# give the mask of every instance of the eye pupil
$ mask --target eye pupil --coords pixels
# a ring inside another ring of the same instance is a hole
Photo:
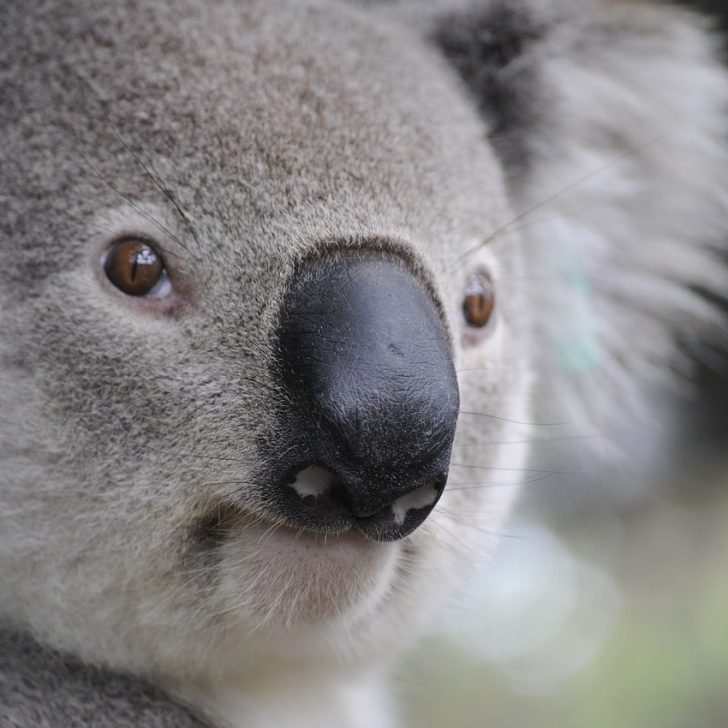
[[[137,296],[143,296],[149,293],[157,284],[162,276],[164,269],[161,257],[150,244],[142,240],[134,238],[127,238],[118,241],[113,245],[109,252],[104,266],[107,277],[117,288],[128,295]]]
[[[482,275],[476,275],[471,278],[468,284],[463,302],[463,310],[466,322],[471,326],[478,328],[484,327],[488,322],[493,312],[495,304],[495,295],[492,283],[489,279]]]

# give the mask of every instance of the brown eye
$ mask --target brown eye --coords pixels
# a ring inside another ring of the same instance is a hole
[[[492,282],[487,276],[481,274],[473,275],[468,283],[463,301],[463,310],[466,321],[469,325],[478,328],[483,328],[491,318],[495,305],[495,294]]]
[[[149,243],[136,238],[126,238],[116,242],[109,251],[104,266],[105,273],[111,282],[124,293],[133,296],[145,296],[152,292],[166,276],[164,267],[161,257]]]

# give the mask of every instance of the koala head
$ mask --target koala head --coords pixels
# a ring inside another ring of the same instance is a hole
[[[656,240],[669,252],[683,229],[655,210],[654,184],[662,185],[662,202],[681,219],[703,219],[700,241],[715,234],[715,190],[683,196],[667,179],[720,179],[728,165],[712,146],[677,145],[670,156],[645,147],[630,156],[630,200],[612,166],[579,198],[554,195],[617,157],[646,128],[634,106],[579,58],[584,29],[563,30],[569,62],[544,41],[548,63],[531,46],[547,35],[544,24],[527,25],[526,41],[485,47],[505,67],[519,53],[516,73],[472,72],[469,49],[485,16],[461,15],[435,43],[418,21],[394,23],[388,11],[314,0],[131,1],[104,3],[8,3],[2,8],[0,178],[0,619],[94,663],[174,680],[227,679],[267,665],[301,661],[336,664],[407,644],[486,552],[516,492],[526,462],[533,376],[549,367],[535,350],[541,336],[588,307],[601,345],[599,387],[586,377],[576,385],[591,403],[609,402],[663,359],[667,327],[646,321],[708,316],[688,287],[713,267],[702,244],[677,259],[654,253]],[[537,229],[521,227],[523,209],[551,202],[552,217]],[[627,270],[630,260],[649,287],[649,302],[635,305],[634,276],[604,273]],[[602,48],[608,73],[621,77],[620,51],[609,41]],[[623,119],[623,100],[634,115],[621,137],[602,117]],[[625,74],[637,98],[651,74]],[[553,313],[567,292],[577,303],[564,318]],[[529,151],[534,165],[527,176],[513,150]],[[669,114],[674,93],[657,97],[657,113]],[[717,70],[703,76],[705,88],[724,88]],[[686,58],[709,56],[691,35]],[[482,105],[501,106],[502,130]],[[548,79],[566,77],[569,84],[551,95]],[[676,154],[704,156],[692,166],[677,164]],[[582,273],[593,282],[593,297],[585,303]],[[504,77],[526,82],[511,95]],[[472,99],[485,78],[492,93]],[[649,13],[636,34],[653,28]]]
[[[483,124],[436,52],[347,8],[320,3],[201,3],[178,0],[171,3],[19,5],[5,9],[10,86],[3,93],[3,198],[0,435],[1,614],[47,641],[98,663],[173,676],[241,671],[266,656],[365,654],[375,645],[406,641],[429,616],[497,529],[515,488],[484,486],[500,468],[522,466],[521,448],[495,449],[488,443],[508,439],[509,419],[527,421],[526,306],[522,303],[520,251],[511,233],[483,242],[511,218],[501,168],[486,142]]]

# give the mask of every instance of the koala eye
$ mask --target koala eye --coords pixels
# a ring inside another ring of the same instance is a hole
[[[140,297],[145,296],[161,297],[166,294],[169,282],[166,270],[161,256],[150,243],[138,238],[124,238],[115,242],[107,254],[104,264],[104,269],[107,277],[116,287],[127,295]]]
[[[472,276],[467,284],[463,301],[463,311],[466,322],[471,326],[477,328],[484,328],[493,314],[495,303],[495,293],[492,281],[486,274],[479,273]]]

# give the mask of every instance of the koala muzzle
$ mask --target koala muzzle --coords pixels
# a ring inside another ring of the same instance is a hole
[[[459,407],[458,387],[445,326],[429,292],[400,260],[373,254],[336,254],[301,265],[293,278],[282,308],[277,336],[277,374],[287,393],[281,415],[282,425],[278,447],[285,470],[279,481],[276,500],[286,520],[295,527],[331,532],[356,527],[372,540],[393,541],[408,535],[423,522],[437,502],[445,486]]]

